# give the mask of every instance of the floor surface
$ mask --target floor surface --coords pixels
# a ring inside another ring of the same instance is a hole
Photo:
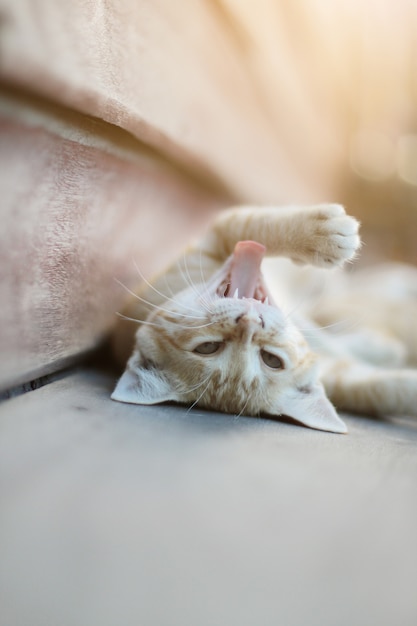
[[[333,435],[274,420],[242,418],[170,406],[143,407],[124,405],[108,399],[114,380],[107,374],[84,369],[42,388],[4,402],[0,407],[1,515],[0,547],[1,626],[310,626],[417,625],[417,420],[405,419],[379,421],[346,416],[350,435]]]

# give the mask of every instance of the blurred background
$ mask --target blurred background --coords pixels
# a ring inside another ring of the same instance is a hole
[[[416,230],[417,146],[417,0],[376,1],[372,0],[187,0],[175,4],[165,0],[130,0],[55,2],[51,0],[0,0],[0,82],[24,90],[24,96],[36,95],[85,114],[92,115],[132,134],[193,173],[215,174],[229,190],[231,201],[280,202],[323,200],[340,200],[362,219],[368,246],[363,252],[417,262],[412,233]]]
[[[374,0],[318,0],[289,2],[276,0],[222,0],[221,5],[229,13],[233,25],[245,46],[248,62],[259,81],[264,105],[279,127],[278,135],[290,156],[298,155],[300,171],[319,171],[314,175],[325,178],[328,186],[335,182],[334,195],[362,220],[366,245],[362,252],[363,261],[387,258],[417,263],[417,2],[413,0],[400,0],[396,2],[381,2]]]

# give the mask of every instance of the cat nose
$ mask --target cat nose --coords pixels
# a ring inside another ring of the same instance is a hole
[[[236,324],[246,325],[253,324],[261,325],[263,329],[264,325],[264,321],[261,314],[256,311],[256,310],[252,308],[247,311],[237,316],[235,319]]]

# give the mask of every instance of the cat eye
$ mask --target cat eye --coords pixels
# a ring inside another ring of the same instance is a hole
[[[212,341],[214,342],[205,342],[197,346],[194,350],[195,353],[202,355],[209,355],[214,354],[219,351],[223,344],[222,342],[216,342]]]
[[[282,359],[276,355],[266,351],[267,350],[261,350],[261,357],[263,361],[269,368],[274,369],[284,369],[284,363]]]

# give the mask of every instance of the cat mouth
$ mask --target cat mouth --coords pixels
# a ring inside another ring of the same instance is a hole
[[[226,264],[226,274],[217,289],[216,292],[219,297],[226,297],[240,299],[251,299],[266,304],[273,304],[272,300],[263,278],[261,270],[261,264],[266,252],[265,246],[255,241],[241,241],[236,244],[233,254]]]

